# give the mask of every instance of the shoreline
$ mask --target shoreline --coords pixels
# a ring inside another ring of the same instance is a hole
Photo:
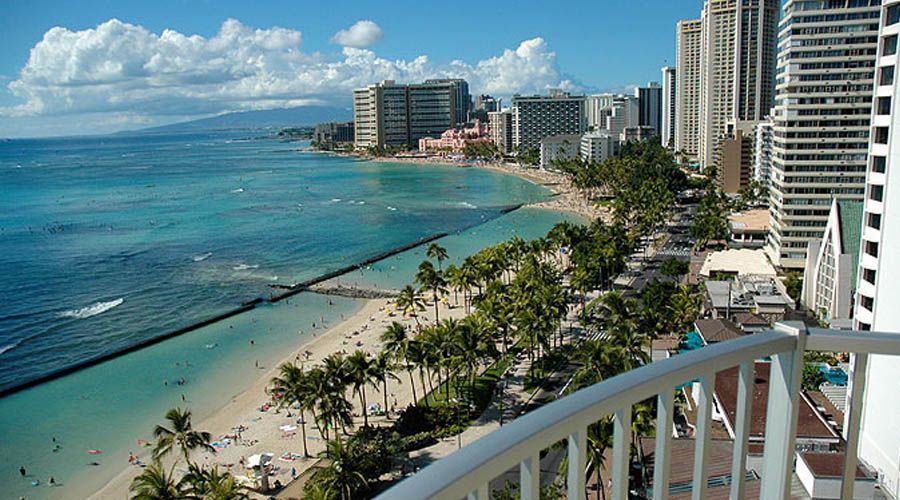
[[[295,410],[277,410],[274,406],[266,411],[259,411],[270,399],[264,391],[282,363],[299,361],[302,365],[311,366],[335,352],[362,350],[374,355],[381,349],[380,334],[392,320],[413,328],[416,324],[414,317],[404,317],[390,308],[395,299],[371,299],[365,301],[359,310],[315,336],[306,338],[296,349],[272,366],[261,367],[259,377],[245,390],[232,396],[224,405],[194,424],[194,428],[210,432],[214,442],[223,442],[223,436],[233,434],[236,427],[244,426],[240,440],[248,445],[234,443],[215,454],[197,453],[193,458],[197,463],[230,471],[236,476],[244,476],[245,472],[239,464],[241,457],[245,458],[257,453],[274,453],[274,463],[282,467],[270,481],[277,479],[286,485],[291,477],[290,471],[293,467],[298,477],[318,461],[317,455],[324,450],[324,442],[307,413],[307,442],[311,458],[283,461],[279,459],[284,453],[303,454],[303,444]],[[124,470],[88,498],[96,500],[117,499],[127,496],[130,483],[143,469],[127,465]],[[407,375],[400,370],[397,374],[401,381],[388,383],[389,404],[399,410],[413,402],[412,390],[407,383]],[[452,306],[452,298],[440,306],[441,318],[464,317],[463,306]],[[383,406],[383,395],[370,387],[366,387],[367,403]],[[358,398],[350,398],[354,408],[354,431],[362,424],[361,409]],[[417,317],[423,324],[427,323],[434,310],[432,303]],[[150,463],[150,449],[142,449],[136,455],[144,463]],[[386,421],[385,417],[376,417],[369,415],[370,424],[377,425]],[[297,426],[292,435],[279,430],[283,425]],[[253,493],[252,498],[268,498],[268,496]]]

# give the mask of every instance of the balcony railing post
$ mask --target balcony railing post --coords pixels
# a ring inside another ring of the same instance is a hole
[[[484,483],[475,490],[471,492],[467,495],[467,500],[489,500],[490,496],[489,491],[489,483]]]
[[[578,500],[583,500],[585,497],[585,480],[586,448],[587,444],[586,439],[587,428],[584,428],[569,435],[568,440],[568,460],[567,481],[568,485],[567,494],[567,499]]]
[[[616,411],[614,420],[613,449],[612,499],[616,500],[626,500],[629,498],[630,440],[631,432],[632,410],[631,405]]]
[[[775,329],[796,336],[795,348],[791,351],[780,352],[773,355],[770,368],[764,455],[760,498],[772,499],[789,498],[793,471],[793,464],[799,403],[799,394],[806,338],[806,326],[799,322],[777,323]]]
[[[669,489],[672,432],[675,407],[674,402],[674,390],[670,388],[661,392],[658,396],[657,421],[656,428],[656,439],[653,486],[653,500],[667,500]]]
[[[843,470],[841,499],[852,500],[855,482],[855,476],[857,467],[859,436],[861,424],[861,417],[862,397],[864,393],[868,360],[868,354],[853,354],[851,359],[852,375],[848,389],[849,396],[847,416],[844,423],[844,436],[846,440],[846,447]]]
[[[755,362],[751,361],[740,364],[737,391],[737,400],[735,434],[735,440],[732,461],[730,499],[739,500],[745,498],[745,479],[746,461],[751,418],[752,399],[754,390],[755,370]]]
[[[539,484],[540,476],[540,454],[538,452],[520,463],[520,496],[521,500],[539,500],[540,495],[539,492],[540,488]]]
[[[714,397],[715,373],[708,373],[701,376],[697,386],[699,391],[698,396],[693,474],[692,485],[692,500],[704,500],[707,496],[709,469],[709,452],[711,436],[710,427],[713,397]]]

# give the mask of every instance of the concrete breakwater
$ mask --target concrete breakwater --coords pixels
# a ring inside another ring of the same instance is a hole
[[[359,299],[373,299],[396,298],[401,293],[397,290],[377,289],[356,287],[339,285],[333,286],[326,286],[321,284],[309,287],[308,292],[313,293]]]
[[[125,347],[80,361],[33,379],[0,390],[0,398],[4,397],[59,378],[148,347],[251,310],[264,303],[275,303],[305,291],[316,292],[310,288],[322,283],[368,266],[406,251],[432,242],[447,236],[446,231],[425,237],[378,254],[355,263],[307,280],[291,285],[269,285],[275,289],[285,290],[267,298],[259,297],[244,301],[239,306],[203,320],[154,337],[142,340]],[[384,290],[342,289],[338,287],[322,287],[333,294],[354,298],[387,298],[395,295],[367,296],[371,294],[387,294],[393,292]],[[518,209],[523,205],[514,205],[499,209],[497,215],[459,229],[455,232],[461,232]],[[324,290],[319,293],[329,293]]]

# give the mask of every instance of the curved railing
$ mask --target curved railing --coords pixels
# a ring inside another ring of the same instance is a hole
[[[541,451],[564,439],[568,448],[567,496],[569,500],[585,498],[585,459],[587,427],[605,416],[614,415],[612,490],[614,499],[628,499],[628,475],[632,406],[651,397],[657,397],[657,428],[671,429],[674,415],[674,395],[677,385],[699,379],[692,492],[693,499],[705,498],[708,480],[710,437],[709,433],[715,377],[717,372],[739,365],[735,440],[732,462],[731,498],[743,498],[755,360],[771,355],[767,419],[760,498],[789,498],[804,350],[856,353],[852,382],[854,389],[850,404],[843,498],[852,498],[853,476],[856,470],[860,404],[868,354],[900,355],[900,335],[894,334],[805,328],[802,323],[778,323],[774,330],[716,344],[641,367],[579,391],[527,414],[424,469],[385,492],[378,498],[407,500],[428,498],[449,499],[489,499],[489,481],[519,465],[521,499],[538,500]],[[657,432],[653,485],[668,485],[671,444],[671,432]],[[653,499],[668,498],[668,487],[653,487]]]

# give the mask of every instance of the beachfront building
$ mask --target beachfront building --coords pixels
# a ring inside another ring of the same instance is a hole
[[[460,117],[459,113],[468,109],[468,104],[460,105],[457,99],[468,99],[468,84],[463,80],[449,79],[445,80],[431,80],[418,84],[399,84],[388,80],[354,91],[354,124],[355,148],[360,149],[390,146],[410,146],[418,143],[421,138],[437,136],[445,131],[466,121],[466,115]]]
[[[696,161],[699,151],[700,88],[701,72],[701,54],[702,24],[700,19],[679,21],[677,25],[677,45],[675,117],[675,151],[684,157],[688,161]]]
[[[717,176],[716,180],[719,188],[726,193],[737,193],[740,189],[749,187],[752,175],[754,152],[754,140],[753,128],[757,122],[740,121],[736,122],[728,122],[725,135],[721,140],[714,156],[714,165]]]
[[[754,129],[755,138],[754,143],[753,172],[753,179],[758,182],[764,187],[769,187],[772,167],[772,161],[774,141],[773,122],[770,117],[766,117],[765,119],[757,123]]]
[[[513,150],[513,126],[512,111],[508,109],[488,113],[488,127],[490,139],[502,154],[510,154]]]
[[[677,98],[676,71],[675,67],[666,66],[662,68],[661,124],[660,136],[661,142],[664,146],[669,148],[674,147],[674,142],[676,118],[676,108],[675,103]]]
[[[855,317],[857,330],[900,332],[900,309],[897,304],[900,293],[900,261],[894,253],[900,246],[900,139],[900,114],[892,104],[900,101],[900,87],[897,80],[897,42],[900,35],[900,0],[888,0],[880,9],[880,23],[875,94],[877,104],[873,110],[869,145]],[[900,497],[900,421],[897,417],[897,395],[900,391],[900,363],[896,357],[873,355],[869,358],[864,396],[859,458],[876,471],[883,490],[894,498]]]
[[[827,224],[821,240],[812,240],[808,245],[801,300],[803,305],[821,320],[836,328],[851,328],[852,299],[856,284],[862,222],[863,202],[854,200],[833,200]]]
[[[581,134],[562,134],[543,138],[540,142],[540,164],[543,169],[555,169],[554,162],[558,161],[571,159],[579,157],[581,142]]]
[[[502,102],[502,99],[498,99],[486,94],[475,96],[474,107],[476,111],[483,111],[487,113],[500,111]]]
[[[527,96],[515,95],[512,99],[513,131],[513,146],[519,151],[525,151],[534,148],[539,148],[542,139],[558,135],[581,134],[585,131],[584,96],[573,96],[568,93],[557,90],[551,90],[548,96]]]
[[[638,107],[637,126],[652,128],[657,138],[660,134],[662,129],[662,88],[658,82],[651,82],[645,87],[637,87],[634,92]]]
[[[759,121],[768,113],[773,103],[776,33],[779,10],[779,0],[706,0],[701,16],[702,30],[701,54],[699,156],[700,163],[703,168],[713,165],[719,142],[727,133],[728,121]]]
[[[313,140],[320,148],[328,149],[332,149],[337,146],[354,143],[354,122],[329,122],[327,123],[320,123],[315,126]]]
[[[878,22],[880,13],[879,1],[842,0],[809,2],[789,0],[785,4],[779,34],[777,102],[773,112],[774,138],[770,193],[772,221],[767,250],[772,261],[779,267],[802,269],[806,261],[806,249],[809,241],[821,239],[833,198],[862,200],[864,190]]]
[[[452,78],[450,79],[428,79],[423,84],[411,85],[411,88],[418,87],[437,89],[440,94],[446,89],[452,96],[452,100],[453,112],[452,110],[453,121],[452,126],[461,126],[465,125],[468,119],[472,98],[469,92],[469,86],[466,80],[458,78]]]
[[[479,121],[476,120],[472,126],[468,127],[460,127],[449,129],[443,132],[439,138],[423,138],[418,140],[418,148],[420,152],[453,152],[458,153],[463,151],[466,145],[479,143],[490,142],[490,139],[487,134],[487,127]]]
[[[605,131],[599,132],[591,132],[586,134],[581,137],[580,148],[580,155],[582,159],[599,163],[604,161],[609,157],[615,155],[618,149],[618,142],[616,137]]]

